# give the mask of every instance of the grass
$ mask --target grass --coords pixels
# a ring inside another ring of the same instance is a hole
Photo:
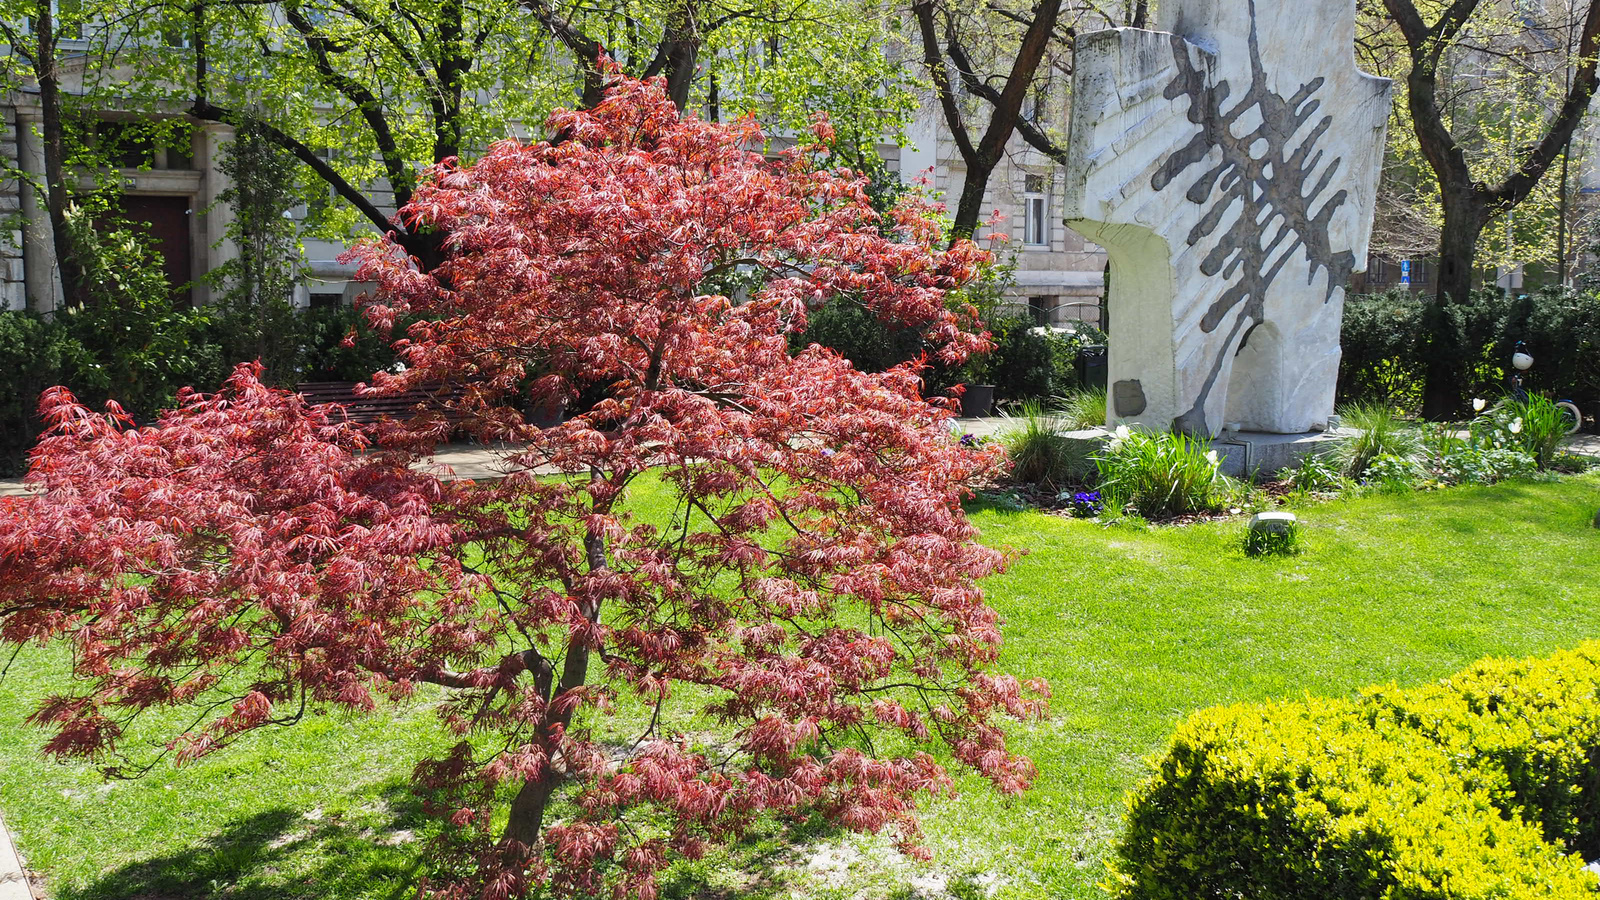
[[[1600,499],[1600,479],[1589,476],[1550,483],[1517,482],[1428,493],[1353,498],[1297,510],[1312,550],[1292,558],[1246,559],[1235,521],[1172,530],[1117,527],[993,507],[974,510],[986,540],[1032,551],[988,589],[1008,622],[1003,669],[1050,678],[1056,694],[1054,719],[1014,731],[1016,744],[1036,760],[1042,773],[1033,792],[1008,800],[965,778],[960,798],[930,803],[923,819],[938,862],[932,870],[896,860],[881,841],[817,833],[798,849],[765,838],[741,856],[686,868],[664,897],[781,897],[792,888],[808,898],[882,897],[936,897],[979,896],[991,884],[997,898],[1100,898],[1097,883],[1119,827],[1122,797],[1183,716],[1206,706],[1317,694],[1338,696],[1374,683],[1421,684],[1489,655],[1536,655],[1600,636],[1600,608],[1593,602],[1600,534],[1590,524]],[[424,709],[349,721],[330,717],[254,738],[220,756],[181,770],[159,769],[142,781],[106,787],[87,765],[45,762],[36,755],[40,734],[20,722],[40,694],[60,685],[54,650],[28,650],[0,689],[0,806],[32,866],[45,872],[57,900],[140,897],[179,900],[192,897],[410,900],[421,845],[406,836],[424,826],[403,786],[412,760],[442,739]],[[784,871],[790,882],[778,889],[758,877]]]

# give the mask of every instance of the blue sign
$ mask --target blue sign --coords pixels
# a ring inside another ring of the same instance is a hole
[[[1401,283],[1407,285],[1411,284],[1411,263],[1409,260],[1401,261]]]

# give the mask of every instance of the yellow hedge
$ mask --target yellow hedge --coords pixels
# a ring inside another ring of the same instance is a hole
[[[1200,712],[1181,725],[1155,774],[1130,796],[1129,827],[1113,866],[1112,890],[1122,900],[1297,900],[1434,900],[1532,900],[1536,898],[1593,898],[1600,890],[1600,879],[1582,867],[1600,851],[1600,641],[1543,660],[1486,660],[1436,685],[1415,689],[1377,688],[1352,699],[1217,708]]]

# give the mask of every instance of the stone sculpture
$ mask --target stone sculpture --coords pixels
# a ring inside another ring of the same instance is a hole
[[[1333,412],[1344,289],[1352,273],[1364,271],[1391,96],[1391,82],[1361,73],[1354,65],[1354,0],[1169,0],[1159,6],[1158,31],[1119,29],[1087,35],[1078,41],[1065,204],[1068,225],[1108,249],[1112,265],[1109,422],[1214,437],[1224,429],[1289,434],[1322,429]]]

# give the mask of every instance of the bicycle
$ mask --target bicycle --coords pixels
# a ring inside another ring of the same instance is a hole
[[[1533,358],[1524,351],[1523,344],[1519,342],[1513,355],[1514,373],[1509,377],[1510,395],[1519,402],[1526,403],[1529,395],[1523,384],[1521,372],[1531,368]],[[1566,421],[1565,434],[1570,435],[1577,433],[1583,427],[1584,417],[1580,408],[1576,403],[1569,399],[1562,398],[1552,401]]]

